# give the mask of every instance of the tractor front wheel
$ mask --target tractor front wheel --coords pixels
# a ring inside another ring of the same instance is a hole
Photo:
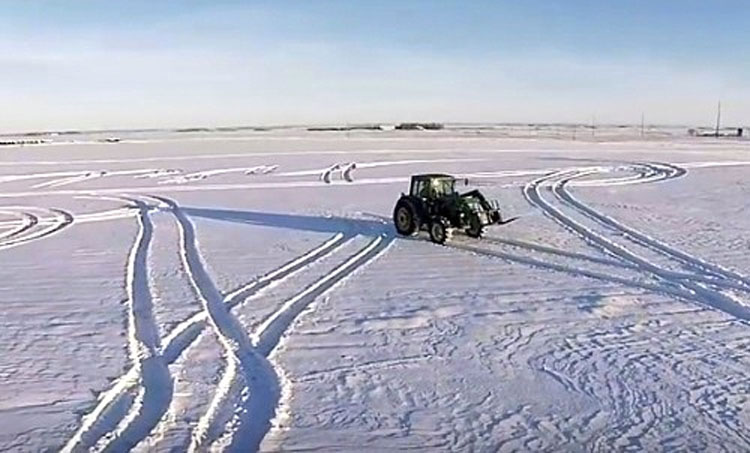
[[[429,233],[431,241],[437,244],[444,244],[448,238],[449,233],[447,223],[444,219],[438,218],[433,220],[430,224],[429,229]]]
[[[468,236],[474,238],[481,238],[484,232],[484,228],[481,222],[478,217],[472,216],[469,221],[469,224],[465,231]]]

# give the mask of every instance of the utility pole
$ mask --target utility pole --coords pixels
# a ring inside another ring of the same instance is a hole
[[[595,115],[592,115],[591,130],[591,134],[593,138],[595,135],[596,122],[596,118]]]
[[[641,118],[641,137],[642,137],[646,134],[644,133],[645,127],[645,115],[646,114],[642,113]]]
[[[716,137],[719,137],[720,130],[721,112],[721,101],[718,102],[717,116],[716,125],[716,129],[715,133]]]

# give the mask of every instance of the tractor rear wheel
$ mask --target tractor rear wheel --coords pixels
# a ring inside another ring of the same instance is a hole
[[[400,235],[409,236],[416,234],[419,229],[419,221],[414,208],[410,202],[404,200],[400,200],[395,207],[393,216],[395,228]]]
[[[465,231],[468,236],[474,238],[481,238],[484,232],[484,227],[478,217],[472,216],[469,220],[469,224]]]
[[[430,237],[431,241],[437,244],[444,244],[448,238],[449,232],[447,223],[444,219],[440,218],[436,218],[430,223],[429,230]]]

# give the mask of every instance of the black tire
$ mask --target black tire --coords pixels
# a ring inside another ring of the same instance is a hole
[[[478,217],[472,216],[469,220],[469,224],[465,231],[468,236],[474,238],[481,238],[484,233],[484,227]]]
[[[448,238],[449,233],[448,228],[448,224],[444,219],[440,218],[436,218],[430,223],[429,228],[429,233],[431,241],[437,244],[444,244]]]
[[[393,218],[395,228],[398,233],[405,236],[411,236],[415,234],[419,231],[419,220],[413,205],[409,202],[403,199],[398,201],[394,209]]]

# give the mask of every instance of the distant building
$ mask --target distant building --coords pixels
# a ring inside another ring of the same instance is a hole
[[[444,128],[443,124],[439,123],[402,123],[395,126],[395,130],[440,130]]]
[[[706,128],[691,128],[687,131],[689,136],[706,137],[743,137],[744,133],[744,128],[740,127],[736,128],[726,128],[719,130],[710,129]]]

